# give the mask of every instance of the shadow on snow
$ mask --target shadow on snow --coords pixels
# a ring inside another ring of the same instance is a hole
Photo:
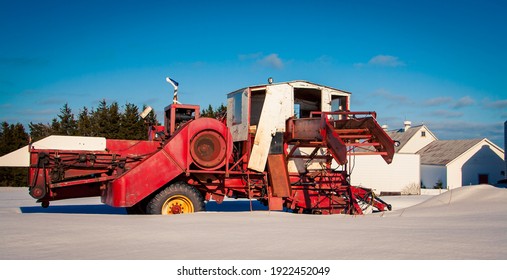
[[[43,208],[40,206],[24,206],[19,208],[23,214],[38,213],[47,213],[70,214],[95,214],[118,215],[123,215],[127,214],[125,208],[112,207],[104,204],[93,204],[89,205],[52,205],[47,208]],[[213,212],[241,212],[250,211],[250,201],[246,200],[236,200],[232,201],[225,201],[219,204],[214,201],[210,201],[206,203],[206,211]],[[251,200],[252,211],[261,211],[268,210],[267,206],[262,205],[261,203],[255,200]]]

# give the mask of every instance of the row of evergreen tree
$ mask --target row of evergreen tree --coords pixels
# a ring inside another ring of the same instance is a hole
[[[38,123],[29,123],[30,135],[34,142],[50,135],[87,136],[104,137],[112,139],[120,139],[141,140],[147,138],[147,131],[146,122],[153,123],[157,123],[156,116],[152,111],[144,120],[139,117],[140,112],[139,107],[130,103],[126,103],[121,111],[117,102],[113,102],[109,104],[103,99],[96,109],[90,110],[84,106],[76,117],[68,105],[64,104],[56,118],[54,118],[50,124]]]
[[[87,107],[83,107],[76,116],[67,103],[63,105],[56,117],[52,119],[51,123],[29,123],[29,133],[27,133],[23,125],[19,123],[15,124],[10,124],[3,122],[0,129],[0,156],[11,152],[27,145],[30,140],[34,142],[51,135],[86,136],[104,137],[110,139],[143,140],[147,139],[147,123],[154,124],[159,124],[156,116],[153,110],[144,120],[140,116],[141,109],[134,104],[126,103],[122,109],[116,101],[109,104],[103,99],[96,109],[89,110]],[[0,186],[26,186],[27,182],[27,168],[0,168]],[[226,108],[224,105],[220,105],[216,110],[211,105],[201,111],[201,116],[206,117],[219,118],[223,116]]]

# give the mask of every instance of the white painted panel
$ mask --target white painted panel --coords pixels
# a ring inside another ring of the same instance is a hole
[[[285,132],[285,122],[293,113],[293,88],[286,84],[279,84],[266,87],[266,96],[257,128],[251,155],[249,161],[248,168],[260,172],[264,171],[269,151],[272,138],[277,131],[281,132]]]
[[[331,104],[331,90],[326,88],[323,88],[321,91],[321,111],[324,112],[330,112],[332,107]]]
[[[351,184],[355,186],[361,186],[373,189],[376,193],[385,192],[400,192],[404,193],[411,189],[416,188],[420,185],[421,180],[420,173],[420,159],[419,155],[407,154],[395,154],[391,164],[386,164],[382,157],[377,155],[365,156],[357,156],[349,161],[349,166],[352,170],[351,175]]]
[[[95,137],[73,136],[63,136],[53,135],[33,143],[32,146],[35,149],[47,149],[70,150],[97,151],[104,151],[106,148],[106,138],[102,137]]]
[[[102,137],[93,137],[71,136],[63,136],[53,135],[32,143],[32,149],[44,149],[67,150],[90,151],[104,151],[106,148],[106,139]],[[9,167],[29,167],[29,147],[27,146],[0,157],[0,166]]]
[[[267,86],[267,94],[271,92],[271,95],[275,97],[272,102],[280,102],[280,111],[272,121],[276,121],[276,132],[285,132],[286,126],[286,120],[293,116],[294,116],[294,96],[293,89],[290,85],[284,84],[279,85]],[[264,107],[266,105],[266,101],[265,103]]]
[[[21,148],[17,150],[5,155],[1,157],[0,158],[0,166],[5,167],[29,167],[29,147],[28,145],[26,146]]]

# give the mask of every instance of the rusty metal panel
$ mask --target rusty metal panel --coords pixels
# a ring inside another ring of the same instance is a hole
[[[321,122],[321,118],[305,118],[301,119],[293,119],[293,131],[291,131],[291,135],[294,140],[323,140],[320,134]]]
[[[273,196],[278,197],[289,197],[291,193],[290,190],[290,184],[286,161],[285,160],[285,156],[282,154],[273,154],[268,156],[268,165],[269,177],[271,184],[273,192]]]

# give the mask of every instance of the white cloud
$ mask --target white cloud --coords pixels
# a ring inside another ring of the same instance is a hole
[[[492,102],[487,101],[485,102],[485,106],[488,108],[499,109],[503,109],[507,108],[507,100],[498,100],[496,101],[490,101]]]
[[[487,138],[502,147],[503,139],[503,122],[482,123],[459,120],[444,120],[440,119],[435,121],[430,121],[426,123],[430,130],[434,132],[439,139],[443,140],[452,139],[464,139]]]
[[[263,66],[272,68],[279,69],[283,68],[284,65],[282,61],[279,57],[278,54],[269,54],[261,59],[259,62]]]
[[[238,59],[241,61],[251,61],[260,66],[265,67],[278,69],[282,69],[284,66],[284,61],[280,58],[278,54],[274,53],[267,55],[262,54],[264,53],[258,52],[257,53],[243,54],[238,55]]]
[[[383,66],[388,67],[392,67],[405,66],[405,63],[402,61],[397,57],[389,55],[377,55],[369,60],[368,65]]]
[[[394,94],[387,90],[383,89],[377,89],[372,95],[372,96],[377,97],[379,97],[383,99],[391,101],[396,104],[406,104],[411,103],[411,102],[408,97],[404,95],[400,95]]]
[[[472,105],[475,103],[475,100],[468,96],[466,96],[461,98],[454,104],[453,108],[461,108]]]
[[[437,106],[445,104],[449,104],[452,100],[452,98],[448,97],[439,97],[435,98],[429,99],[424,102],[424,105],[429,106]]]
[[[432,112],[432,116],[435,116],[447,118],[455,118],[462,117],[464,114],[461,112],[452,111],[444,110],[437,110]]]
[[[366,66],[370,66],[391,67],[399,67],[407,65],[397,57],[389,55],[378,55],[373,57],[366,63],[356,63],[355,62],[354,67],[361,68]]]

